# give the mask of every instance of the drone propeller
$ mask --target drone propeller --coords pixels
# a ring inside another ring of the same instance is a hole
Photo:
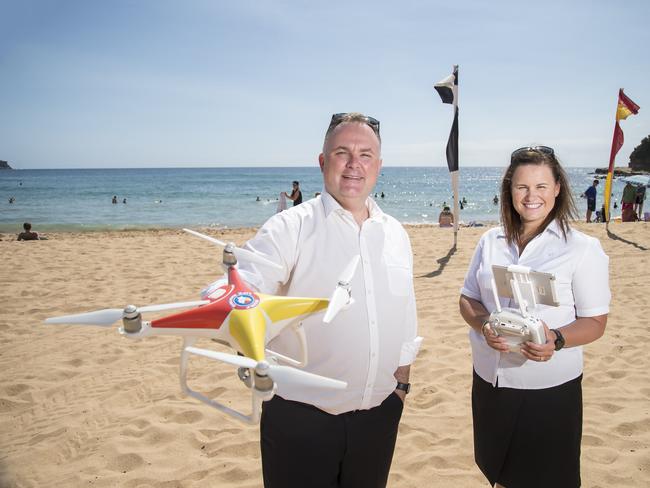
[[[257,264],[269,266],[278,269],[282,269],[282,267],[256,253],[242,248],[236,247],[233,244],[232,251],[238,261],[245,261]],[[227,247],[228,243],[186,228],[183,228],[184,231],[191,234],[209,241],[223,247]]]
[[[250,358],[226,353],[193,347],[187,347],[186,350],[190,353],[217,360],[236,366],[245,368],[254,369],[259,373],[268,372],[268,376],[272,378],[275,382],[306,386],[334,389],[346,389],[347,383],[307,372],[293,367],[270,364],[266,361],[256,361]]]
[[[360,259],[360,255],[355,255],[348,264],[341,276],[337,285],[330,299],[330,303],[323,319],[323,323],[330,323],[341,310],[351,302],[350,284],[355,273]]]
[[[108,327],[124,317],[125,309],[105,309],[91,312],[50,318],[46,319],[44,323],[51,324],[66,324],[89,325]],[[153,312],[171,309],[188,308],[210,303],[210,300],[199,300],[201,301],[181,302],[144,306],[137,309],[140,313],[147,312]]]

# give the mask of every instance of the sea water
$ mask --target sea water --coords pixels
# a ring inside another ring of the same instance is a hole
[[[290,192],[293,179],[300,181],[304,201],[322,190],[322,176],[318,167],[174,168],[118,169],[0,170],[0,232],[18,232],[25,221],[31,222],[37,231],[199,227],[229,228],[259,226],[277,211],[278,197],[282,191]],[[383,167],[373,193],[382,209],[402,222],[418,224],[436,223],[443,204],[451,206],[453,201],[450,175],[446,167]],[[493,203],[504,171],[504,167],[466,167],[459,170],[459,196],[467,201],[459,215],[462,222],[498,222],[498,206]],[[567,168],[572,190],[581,213],[586,209],[586,200],[579,198],[593,180],[593,168]],[[613,188],[615,202],[621,196],[623,184],[615,180]],[[598,186],[598,207],[602,204],[603,184]],[[118,204],[111,204],[113,196],[117,197]]]

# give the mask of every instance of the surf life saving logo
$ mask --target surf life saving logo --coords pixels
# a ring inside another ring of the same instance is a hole
[[[230,297],[230,305],[237,309],[246,309],[253,308],[258,305],[260,299],[252,293],[248,292],[240,292]]]

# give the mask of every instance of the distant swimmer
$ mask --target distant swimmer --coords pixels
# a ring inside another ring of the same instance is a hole
[[[9,198],[8,202],[9,204],[13,204],[15,201],[15,196],[14,198],[13,196]]]
[[[125,197],[122,202],[124,204],[128,203],[127,202],[127,200]]]
[[[160,200],[155,200],[154,203],[158,204],[162,203],[162,202],[161,198]]]
[[[382,191],[380,195],[380,196],[382,199],[385,198],[385,195],[383,191]]]
[[[498,195],[495,194],[493,200],[493,204],[496,205],[499,203],[499,199]]]
[[[113,196],[112,200],[112,204],[116,204],[118,203],[117,198],[117,196]]]
[[[260,202],[261,201],[259,196],[256,197],[256,202]]]

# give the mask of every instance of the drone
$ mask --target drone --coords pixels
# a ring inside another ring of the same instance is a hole
[[[276,392],[278,383],[330,389],[346,389],[348,383],[307,372],[299,368],[308,364],[308,354],[305,333],[300,318],[325,311],[323,322],[329,324],[338,313],[352,305],[351,282],[359,262],[359,256],[355,256],[345,268],[330,298],[310,298],[269,295],[253,291],[242,279],[237,269],[238,260],[276,268],[281,267],[261,255],[189,229],[182,230],[223,247],[223,264],[227,272],[227,282],[215,289],[203,300],[143,306],[128,305],[123,309],[107,309],[45,319],[46,324],[65,324],[109,327],[121,320],[120,334],[130,339],[139,339],[159,335],[179,336],[183,338],[180,366],[180,383],[183,393],[245,423],[256,424],[260,419],[262,402],[270,400]],[[251,391],[251,414],[245,415],[189,387],[187,381],[187,367],[190,355],[200,356],[238,367],[237,376]],[[301,349],[300,358],[292,358],[270,350],[265,346],[288,327],[296,334]],[[207,338],[235,350],[237,355],[193,346],[198,338]],[[141,314],[184,308],[190,309],[146,322]]]

